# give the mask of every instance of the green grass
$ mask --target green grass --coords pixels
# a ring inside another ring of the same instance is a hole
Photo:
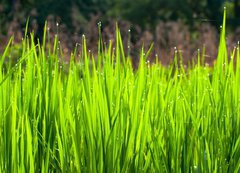
[[[217,61],[213,67],[203,66],[204,50],[199,52],[197,61],[186,70],[181,63],[181,54],[176,51],[174,63],[166,67],[157,62],[150,65],[147,61],[151,48],[147,51],[141,50],[139,67],[134,71],[129,57],[125,55],[119,31],[116,27],[116,46],[111,43],[104,47],[100,38],[99,43],[99,49],[97,58],[87,51],[85,38],[83,37],[80,58],[73,52],[69,65],[61,62],[61,51],[57,36],[51,49],[47,48],[50,43],[45,41],[47,36],[45,32],[43,37],[44,43],[34,43],[32,35],[29,39],[26,35],[22,43],[22,54],[16,63],[10,60],[6,61],[11,52],[11,39],[0,60],[0,172],[110,172],[183,172],[219,172],[240,173],[240,50],[239,43],[228,58],[225,39],[225,20],[226,12],[224,16]]]

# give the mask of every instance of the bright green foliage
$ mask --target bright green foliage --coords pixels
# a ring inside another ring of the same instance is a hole
[[[200,60],[205,55],[199,51],[198,61],[186,70],[179,60],[182,56],[176,51],[174,64],[167,67],[162,66],[159,62],[150,65],[147,60],[150,50],[145,53],[141,50],[139,67],[134,71],[129,58],[125,56],[119,30],[116,27],[116,44],[114,49],[111,41],[106,48],[99,39],[98,61],[87,51],[85,38],[83,37],[80,60],[76,59],[77,55],[73,53],[69,65],[59,62],[60,53],[57,35],[52,49],[46,50],[47,42],[35,44],[32,36],[23,40],[23,54],[15,66],[4,62],[11,48],[11,40],[4,53],[1,57],[0,68],[0,172],[111,172],[224,172],[240,172],[240,55],[239,46],[233,50],[229,60],[227,53],[225,39],[225,16],[219,49],[219,54],[215,67],[204,67]],[[43,39],[46,40],[46,34]]]

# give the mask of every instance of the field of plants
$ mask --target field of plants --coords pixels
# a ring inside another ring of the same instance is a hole
[[[225,38],[225,22],[226,12],[224,15],[217,60],[212,68],[204,64],[204,48],[198,51],[198,58],[189,63],[188,68],[183,65],[181,52],[176,49],[173,64],[164,67],[160,62],[149,63],[149,57],[152,47],[147,50],[140,50],[138,69],[134,69],[131,63],[131,59],[123,48],[120,31],[116,26],[116,40],[114,44],[110,41],[106,46],[102,41],[100,35],[97,57],[88,51],[84,35],[81,43],[72,54],[70,62],[66,63],[62,60],[60,43],[57,34],[53,44],[49,47],[48,35],[45,28],[42,44],[34,42],[33,35],[25,37],[22,42],[21,55],[17,61],[11,60],[10,54],[13,50],[12,38],[0,58],[0,172],[110,172],[180,172],[184,173],[191,172],[205,172],[240,173],[240,48],[239,42],[228,56]],[[80,54],[76,52],[80,48]]]

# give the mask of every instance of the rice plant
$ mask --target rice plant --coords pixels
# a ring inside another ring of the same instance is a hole
[[[229,56],[226,49],[225,32],[226,10],[224,14],[217,61],[213,67],[203,66],[204,51],[198,51],[198,60],[186,69],[181,62],[182,56],[180,52],[176,51],[173,65],[165,66],[158,62],[150,64],[148,60],[151,50],[140,50],[140,60],[138,68],[134,69],[131,63],[131,57],[127,56],[122,44],[120,31],[116,26],[116,44],[104,45],[100,37],[98,47],[98,53],[96,57],[88,51],[85,36],[82,40],[82,49],[80,55],[73,51],[69,64],[64,63],[61,59],[61,50],[57,35],[53,44],[50,49],[46,31],[43,37],[43,43],[34,42],[33,35],[24,38],[22,42],[22,53],[16,63],[9,58],[11,52],[12,38],[10,41],[0,59],[0,172],[119,172],[183,172],[229,172],[240,173],[240,52],[238,43]]]

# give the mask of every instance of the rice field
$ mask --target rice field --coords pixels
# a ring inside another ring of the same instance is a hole
[[[240,173],[240,47],[239,42],[229,55],[226,48],[225,33],[226,11],[224,14],[217,60],[213,67],[206,66],[203,62],[205,54],[204,48],[198,51],[198,57],[196,61],[190,63],[187,69],[183,66],[181,53],[176,49],[173,64],[164,67],[157,59],[155,63],[149,63],[149,56],[152,47],[147,50],[140,50],[139,65],[137,69],[132,68],[131,58],[124,50],[119,29],[116,26],[116,42],[113,46],[111,41],[105,46],[99,38],[97,57],[88,51],[85,36],[82,40],[80,55],[76,51],[72,53],[70,63],[66,64],[61,58],[61,48],[56,34],[55,40],[50,49],[46,31],[43,37],[43,43],[34,42],[34,37],[26,35],[22,42],[22,49],[21,54],[17,62],[11,60],[9,56],[12,50],[12,38],[0,58],[0,172],[75,172],[158,172],[162,173],[180,172],[184,173],[191,172],[205,172]]]

